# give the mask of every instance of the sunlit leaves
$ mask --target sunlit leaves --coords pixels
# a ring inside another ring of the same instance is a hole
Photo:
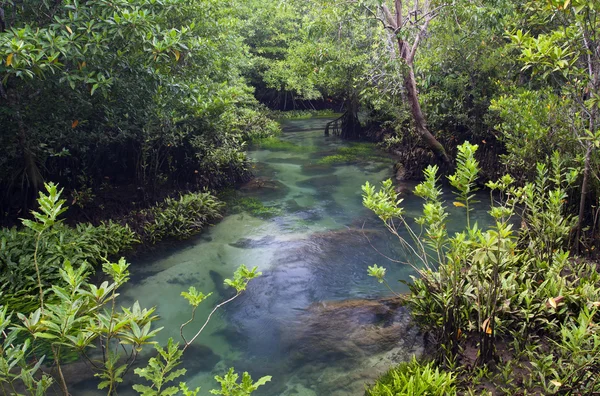
[[[231,287],[235,289],[237,293],[240,293],[246,289],[248,282],[258,276],[262,275],[262,273],[258,271],[258,267],[253,267],[250,271],[246,266],[242,264],[234,273],[233,279],[225,279],[224,281],[225,285]]]
[[[272,376],[265,376],[254,382],[248,372],[243,373],[241,382],[238,383],[239,375],[235,373],[233,368],[230,368],[228,372],[223,377],[219,376],[215,376],[215,380],[221,385],[221,390],[211,390],[211,394],[227,396],[248,396],[257,389],[271,380]]]
[[[193,286],[191,286],[187,292],[181,292],[181,296],[182,296],[188,301],[191,306],[196,307],[204,300],[212,295],[212,293],[207,294],[209,295],[204,295],[204,293],[196,291],[198,290]]]
[[[370,266],[369,265],[367,275],[373,277],[377,279],[379,283],[383,283],[384,281],[385,276],[386,272],[386,268],[378,266],[377,264],[372,265],[374,266]]]

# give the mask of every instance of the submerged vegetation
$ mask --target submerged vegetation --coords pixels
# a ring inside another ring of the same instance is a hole
[[[268,150],[277,151],[298,152],[302,152],[308,149],[303,146],[298,145],[291,142],[282,140],[277,137],[268,137],[253,141],[253,145],[258,148]]]
[[[336,154],[329,155],[322,158],[317,161],[318,164],[328,165],[331,164],[340,164],[356,162],[377,161],[387,160],[387,158],[382,155],[372,143],[350,143],[350,145],[346,147],[341,147],[337,149]]]

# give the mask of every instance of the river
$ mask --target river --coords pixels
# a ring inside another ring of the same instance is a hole
[[[407,312],[389,302],[364,304],[360,299],[388,298],[391,293],[382,285],[367,276],[367,267],[375,263],[388,267],[388,279],[398,292],[405,292],[408,288],[395,280],[409,280],[413,272],[410,267],[388,261],[385,257],[402,258],[403,254],[396,241],[371,212],[362,207],[361,186],[366,181],[376,184],[392,176],[393,162],[385,153],[376,150],[340,163],[332,163],[324,158],[337,154],[345,147],[358,147],[333,136],[326,137],[323,133],[325,123],[332,118],[316,118],[283,121],[282,147],[253,149],[248,152],[254,163],[254,172],[262,182],[274,184],[269,188],[246,188],[239,193],[243,196],[256,198],[276,212],[269,218],[259,218],[246,213],[231,214],[196,238],[155,252],[131,263],[132,280],[121,296],[124,306],[138,300],[143,307],[156,306],[162,329],[157,340],[164,345],[170,336],[180,342],[179,325],[189,319],[191,310],[180,294],[190,286],[212,295],[198,310],[195,322],[188,326],[185,334],[188,338],[201,326],[211,308],[231,294],[221,286],[222,279],[230,277],[239,265],[257,266],[263,275],[251,282],[246,292],[231,304],[218,311],[193,348],[186,353],[184,364],[188,371],[183,379],[191,386],[202,386],[202,395],[218,385],[212,378],[233,366],[239,371],[247,371],[256,379],[263,375],[271,375],[274,379],[256,395],[362,395],[365,381],[371,381],[392,363],[406,360],[422,351],[422,337],[411,323]],[[423,201],[410,195],[404,200],[409,216],[418,214]],[[484,216],[485,209],[477,207],[473,219]],[[123,384],[118,393],[129,394],[130,384]],[[76,394],[92,394],[96,392],[79,387]]]

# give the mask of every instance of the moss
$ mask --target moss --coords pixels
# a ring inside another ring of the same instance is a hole
[[[281,215],[281,209],[271,206],[266,206],[258,199],[250,197],[241,197],[235,190],[226,190],[218,196],[226,202],[227,211],[232,214],[244,212],[249,214],[252,216],[264,219],[269,219]]]
[[[350,146],[342,147],[338,149],[336,154],[330,155],[322,158],[316,163],[324,165],[339,164],[343,163],[367,161],[388,161],[387,157],[382,157],[381,153],[373,143],[352,143]]]
[[[330,117],[336,114],[333,110],[329,109],[322,110],[303,110],[281,111],[274,111],[272,115],[274,118],[283,119],[293,120],[308,119],[314,117]]]
[[[282,140],[276,137],[268,137],[262,139],[254,140],[253,145],[258,148],[276,151],[301,152],[306,151],[312,149],[309,147],[296,145],[296,144]]]

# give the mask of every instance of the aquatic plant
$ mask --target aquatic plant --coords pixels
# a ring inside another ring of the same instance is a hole
[[[376,145],[369,143],[351,143],[350,146],[338,148],[335,154],[329,155],[322,158],[317,161],[318,164],[330,165],[333,164],[340,164],[364,161],[385,161],[388,159],[382,156],[382,153],[378,151]]]
[[[275,151],[300,152],[310,151],[313,149],[310,147],[302,146],[286,141],[280,139],[276,137],[265,137],[267,138],[257,139],[252,142],[257,148]]]
[[[226,209],[228,212],[233,214],[245,212],[252,216],[264,219],[269,219],[281,215],[282,212],[280,208],[271,206],[266,206],[263,202],[256,198],[252,197],[241,196],[237,191],[229,189],[231,190],[225,190],[218,195],[226,204]]]
[[[271,116],[278,119],[285,120],[285,119],[292,120],[307,119],[315,117],[330,117],[336,114],[333,110],[329,109],[324,109],[322,110],[299,110],[277,111],[271,111]]]

